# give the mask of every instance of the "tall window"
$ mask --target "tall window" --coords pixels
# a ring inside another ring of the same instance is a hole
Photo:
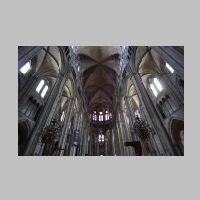
[[[62,121],[64,121],[65,115],[64,111],[63,113],[62,111],[61,120]]]
[[[24,65],[24,66],[20,68],[20,72],[24,74],[26,74],[31,68],[31,61],[30,61],[28,62]]]
[[[43,90],[41,94],[41,97],[44,98],[44,96],[45,96],[48,89],[48,86],[46,85]]]
[[[152,90],[155,96],[157,97],[158,93],[153,83],[152,84],[151,82],[150,87]]]
[[[166,62],[166,66],[168,70],[172,73],[174,73],[174,69],[167,63]]]
[[[98,141],[100,142],[104,142],[104,135],[100,134],[102,135],[99,135]]]
[[[37,92],[39,93],[44,84],[44,80],[41,80],[36,89]]]
[[[106,121],[109,120],[109,114],[107,109],[105,112],[105,119]]]
[[[156,86],[159,91],[163,91],[161,90],[163,89],[158,79],[156,78],[154,78],[154,82]]]
[[[101,112],[99,112],[99,121],[103,121],[103,113]]]
[[[163,88],[162,86],[157,78],[154,78],[152,83],[150,85],[151,90],[152,90],[154,95],[157,97],[159,93],[160,92],[164,89]]]
[[[93,111],[92,118],[94,121],[97,121],[97,116],[96,111]]]

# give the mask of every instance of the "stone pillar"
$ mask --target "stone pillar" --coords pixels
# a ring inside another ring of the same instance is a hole
[[[85,155],[86,149],[86,145],[87,131],[87,127],[85,122],[82,130],[81,142],[80,145],[80,155],[83,156]]]
[[[24,155],[28,156],[31,155],[38,155],[39,150],[40,152],[40,147],[36,149],[35,149],[38,142],[40,136],[40,132],[42,128],[48,125],[52,119],[55,109],[60,98],[61,98],[64,87],[64,85],[66,81],[67,76],[67,72],[64,73],[66,74],[60,74],[49,95],[41,114],[40,118],[37,122],[34,128],[30,139],[29,140],[26,150]],[[35,150],[35,154],[34,152]]]
[[[141,78],[139,74],[134,71],[133,67],[130,67],[130,65],[128,66],[129,68],[130,74],[132,79],[139,98],[142,105],[146,112],[148,119],[148,121],[152,127],[157,133],[162,144],[162,145],[164,152],[165,155],[177,155],[177,153],[170,138],[168,133],[163,124],[156,109],[153,104],[153,103],[150,98],[145,87],[144,86]]]
[[[122,144],[121,133],[119,127],[119,123],[117,119],[117,116],[116,119],[116,127],[115,127],[118,139],[119,145],[119,150],[120,156],[124,155],[124,150]]]
[[[96,143],[97,155],[95,156],[99,156],[99,142],[97,140]]]
[[[105,144],[105,156],[109,155],[108,154],[108,139],[106,137],[104,142]]]
[[[154,135],[151,134],[149,138],[150,143],[154,151],[153,154],[156,153],[154,154],[158,156],[161,155],[161,152],[160,152],[157,144],[155,140]]]
[[[117,116],[117,127],[119,139],[121,150],[121,155],[125,156],[126,154],[127,156],[127,150],[124,148],[126,148],[124,144],[125,140],[124,139],[124,132],[122,131],[123,129],[121,127],[121,123],[118,117],[120,116]]]
[[[18,68],[20,68],[24,65],[34,57],[36,56],[39,51],[44,47],[42,46],[23,46],[19,48],[18,49]]]
[[[79,154],[81,157],[83,152],[83,151],[84,137],[85,139],[86,129],[86,124],[84,121],[81,127],[80,143]]]
[[[127,97],[123,98],[125,99],[125,102],[128,110],[129,116],[129,121],[131,133],[133,134],[133,130],[135,121],[135,117],[134,110],[131,109],[130,101],[130,97],[125,96]],[[135,137],[133,137],[135,136],[130,134],[129,140],[134,140]]]
[[[123,134],[124,138],[123,136],[124,140],[124,142],[126,142],[131,141],[131,138],[129,136],[129,132],[128,134],[129,131],[127,127],[126,121],[125,120],[123,111],[120,110],[119,114],[120,118],[120,122],[122,127],[123,132],[124,130]],[[125,146],[125,145],[123,142],[124,147],[126,151],[126,155],[128,156],[131,155],[130,148]]]
[[[111,140],[112,144],[112,153],[114,157],[116,155],[115,146],[115,139],[113,129],[111,129],[109,130],[111,137],[112,142]]]
[[[153,48],[163,59],[166,62],[175,70],[177,74],[181,76],[183,79],[184,75],[184,54],[183,49],[182,47],[182,52],[177,50],[177,49],[181,47],[162,46],[152,46],[152,50]]]
[[[135,120],[135,117],[134,110],[131,109],[130,102],[130,98],[129,100],[130,97],[125,96],[124,99],[128,110],[130,122],[132,128],[133,128]]]
[[[87,144],[88,142],[88,147],[86,148],[86,152],[84,152],[90,156],[92,155],[92,149],[91,136],[88,136],[88,140]],[[85,154],[84,153],[84,155],[85,155]]]
[[[34,90],[34,93],[38,83],[38,81],[37,77],[33,76],[30,76],[28,80],[24,86],[23,89],[20,90],[18,96],[18,105],[19,107],[24,105],[29,97],[30,95],[28,94],[31,94]]]
[[[168,90],[172,93],[170,94],[173,94],[174,97],[179,106],[184,104],[184,95],[179,92],[177,88],[177,85],[174,85],[174,84],[170,78],[169,78],[167,74],[163,74],[162,76],[162,80],[164,83],[167,89]]]
[[[112,130],[113,135],[114,139],[115,154],[117,155],[121,155],[121,149],[120,142],[117,129],[116,126],[116,124],[115,124]]]
[[[64,154],[66,143],[66,141],[68,133],[68,129],[71,117],[72,112],[74,107],[74,99],[73,97],[69,99],[67,110],[65,114],[65,117],[62,131],[59,142],[59,146],[58,147],[59,151],[58,155],[61,156],[65,155]]]

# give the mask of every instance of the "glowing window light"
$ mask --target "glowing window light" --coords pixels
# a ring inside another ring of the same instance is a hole
[[[48,89],[48,85],[47,87],[46,85],[41,94],[41,96],[43,99],[44,97],[45,96]]]
[[[104,135],[99,135],[98,140],[100,142],[104,142]]]
[[[20,71],[24,74],[25,74],[30,70],[31,66],[31,61],[27,62],[24,66],[20,68]]]
[[[138,111],[138,110],[136,110],[135,115],[139,117],[140,119],[140,115]]]
[[[157,97],[158,93],[154,85],[152,84],[150,84],[150,88],[151,88],[155,96]]]
[[[109,120],[109,114],[107,114],[109,113],[105,114],[105,120]]]
[[[94,115],[94,119],[96,122],[97,118],[97,115]]]
[[[39,93],[41,89],[44,84],[44,80],[41,80],[36,89],[37,92]]]
[[[64,111],[63,113],[62,111],[61,120],[62,121],[64,121],[65,115]]]
[[[99,121],[103,121],[103,115],[99,115]]]
[[[163,88],[160,83],[158,79],[156,78],[154,78],[154,82],[159,91],[162,91]]]
[[[168,70],[172,73],[174,73],[174,69],[167,63],[166,62],[166,66]]]

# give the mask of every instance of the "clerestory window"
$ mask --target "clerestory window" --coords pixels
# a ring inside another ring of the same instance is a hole
[[[154,95],[157,97],[159,93],[163,90],[163,88],[161,84],[158,79],[159,78],[154,78],[152,84],[151,82],[150,87]]]
[[[46,94],[48,90],[48,86],[46,85],[43,90],[41,94],[41,96],[43,99]]]
[[[25,65],[20,68],[20,72],[24,74],[26,74],[31,68],[31,61],[28,61]]]
[[[167,63],[166,64],[166,68],[172,73],[174,73],[174,69]]]
[[[44,84],[44,80],[41,80],[36,89],[37,92],[39,93]]]
[[[100,142],[104,142],[104,135],[100,134],[102,135],[99,135],[98,141]]]

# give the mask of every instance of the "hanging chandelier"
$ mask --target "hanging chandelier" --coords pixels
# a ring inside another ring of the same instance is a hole
[[[43,128],[41,132],[42,132],[41,135],[42,133],[42,138],[41,142],[45,144],[49,144],[53,145],[54,144],[58,141],[61,130],[62,129],[60,124],[57,119],[53,119],[49,125]]]
[[[141,139],[141,140],[145,140],[149,139],[150,135],[154,133],[153,129],[152,129],[146,121],[142,119],[138,116],[136,116],[134,126],[134,133],[138,135]]]

